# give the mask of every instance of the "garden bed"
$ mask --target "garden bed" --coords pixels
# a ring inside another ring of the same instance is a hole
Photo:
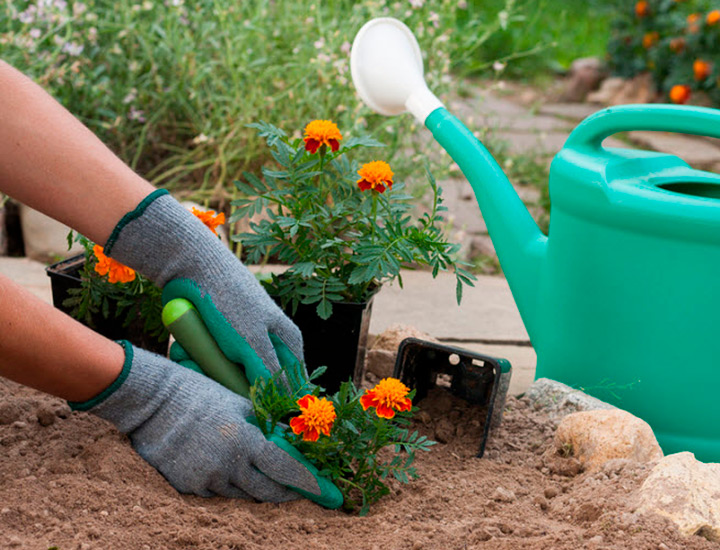
[[[503,424],[491,434],[484,459],[475,458],[480,442],[482,414],[445,394],[428,398],[417,418],[418,429],[443,441],[415,461],[421,478],[406,486],[393,483],[392,493],[373,507],[367,517],[326,510],[305,500],[281,504],[263,504],[219,498],[208,499],[178,494],[132,450],[128,440],[107,423],[86,413],[74,413],[61,401],[0,378],[0,548],[77,549],[123,548],[142,549],[257,549],[264,548],[363,549],[537,549],[716,549],[720,546],[699,537],[683,538],[666,519],[633,515],[633,494],[649,472],[649,467],[622,460],[611,461],[599,473],[570,475],[575,469],[573,459],[542,457],[551,446],[555,423],[544,410],[537,410],[524,399],[508,398]]]

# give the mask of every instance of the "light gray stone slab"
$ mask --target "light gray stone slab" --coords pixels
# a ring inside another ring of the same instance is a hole
[[[371,334],[379,334],[394,323],[409,324],[439,339],[447,338],[472,340],[519,341],[525,342],[529,339],[506,280],[502,277],[480,276],[473,287],[464,288],[463,302],[458,307],[455,296],[455,277],[450,273],[440,273],[435,280],[429,271],[403,271],[404,288],[400,288],[399,284],[385,285],[375,298],[370,326]]]
[[[518,155],[553,155],[562,149],[568,137],[569,133],[565,132],[545,132],[535,133],[513,132],[503,130],[495,133],[496,137],[507,142],[509,152]]]
[[[637,131],[628,133],[628,138],[644,147],[657,151],[678,156],[694,167],[702,169],[709,168],[720,162],[720,149],[708,140],[696,137],[673,133]]]
[[[573,124],[571,122],[554,117],[543,115],[538,115],[527,113],[523,115],[511,117],[492,114],[483,115],[480,120],[485,125],[497,129],[501,129],[516,132],[522,131],[523,132],[534,133],[556,131],[567,131],[572,128]]]
[[[52,296],[50,280],[45,271],[45,264],[26,258],[22,258],[0,257],[0,273],[4,275],[27,289],[32,293],[47,302],[52,304]]]
[[[549,103],[541,106],[539,110],[541,114],[555,116],[577,121],[581,121],[602,109],[603,107],[597,104],[583,103]]]
[[[67,238],[70,228],[38,211],[22,204],[20,204],[20,217],[26,256],[41,261],[54,261],[72,256],[82,251],[82,246],[78,243],[74,243],[71,250],[68,251]]]

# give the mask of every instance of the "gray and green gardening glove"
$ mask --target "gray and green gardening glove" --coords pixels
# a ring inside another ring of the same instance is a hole
[[[125,215],[115,228],[105,246],[106,254],[143,274],[163,289],[163,304],[174,298],[186,298],[194,304],[212,335],[227,358],[242,365],[251,384],[260,376],[268,378],[285,366],[289,375],[279,379],[293,391],[305,386],[307,375],[303,361],[303,344],[301,332],[269,296],[254,276],[202,222],[184,208],[164,190],[157,190],[144,199],[133,211]]]
[[[342,503],[342,495],[332,483],[318,475],[318,471],[295,449],[279,437],[270,442],[253,423],[251,403],[205,376],[183,367],[163,357],[133,346],[127,342],[121,342],[125,351],[125,360],[121,374],[109,387],[89,401],[68,403],[75,410],[87,411],[111,422],[122,432],[128,434],[135,450],[180,492],[208,497],[217,495],[234,498],[251,498],[263,501],[281,502],[297,498],[301,495],[329,508],[338,508]]]

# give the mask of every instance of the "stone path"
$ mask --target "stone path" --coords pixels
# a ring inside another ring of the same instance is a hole
[[[455,281],[451,275],[442,274],[434,281],[428,272],[409,272],[403,274],[404,290],[395,285],[384,287],[375,300],[370,330],[371,334],[378,334],[394,323],[409,324],[447,343],[490,355],[509,359],[513,366],[513,377],[510,392],[516,394],[524,392],[533,381],[536,358],[506,282],[502,277],[480,277],[475,288],[467,288],[462,306],[457,306],[455,298]],[[602,108],[594,105],[549,103],[529,108],[496,93],[484,92],[474,96],[450,102],[449,108],[475,132],[490,134],[489,144],[499,143],[512,155],[524,155],[547,164],[562,147],[570,132],[578,122]],[[494,249],[471,189],[462,176],[458,175],[443,182],[445,203],[457,240],[487,255],[494,255]],[[680,155],[696,168],[720,171],[720,141],[680,135],[648,132],[629,132],[628,142],[612,137],[605,144],[612,147],[642,147]],[[0,257],[0,272],[19,282],[46,301],[51,302],[49,280],[44,271],[44,265],[30,260]],[[538,213],[541,194],[536,187],[515,184],[517,192],[532,211]],[[435,143],[429,142],[428,147],[440,149]]]

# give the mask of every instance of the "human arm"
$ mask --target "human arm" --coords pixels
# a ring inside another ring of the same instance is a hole
[[[0,105],[0,159],[0,191],[68,225],[106,248],[106,253],[147,276],[161,287],[172,281],[174,290],[181,281],[190,281],[192,289],[185,285],[173,295],[188,298],[196,304],[228,358],[246,366],[251,382],[259,375],[272,374],[284,366],[292,366],[304,378],[302,336],[297,328],[278,308],[244,266],[171,197],[158,197],[154,187],[134,172],[111,152],[96,136],[37,85],[12,67],[0,60],[0,88],[4,91]],[[146,206],[155,211],[124,223],[133,212],[144,212]],[[151,205],[144,202],[152,195]]]

